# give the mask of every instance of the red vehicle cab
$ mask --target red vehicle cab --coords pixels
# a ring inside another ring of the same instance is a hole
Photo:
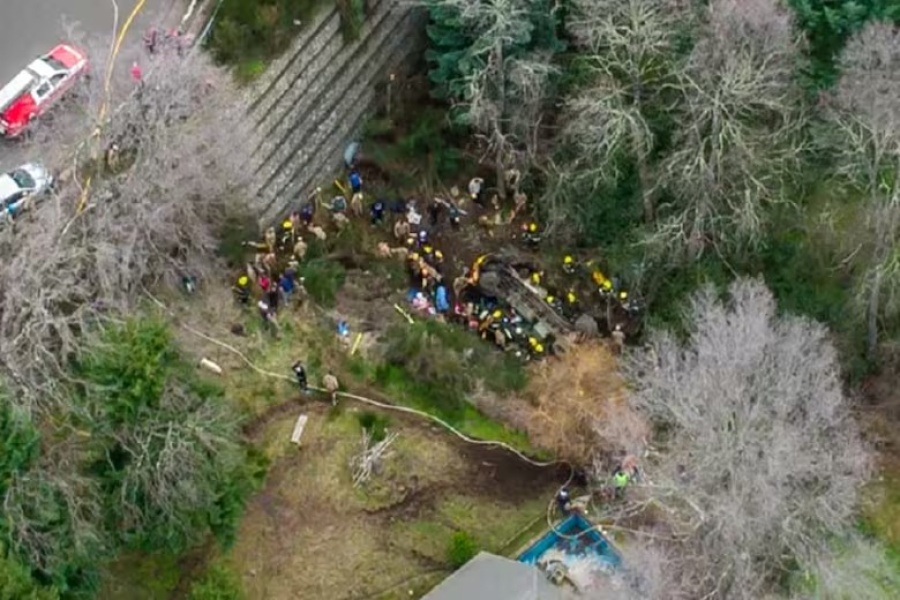
[[[69,45],[61,44],[52,49],[49,53],[36,59],[0,90],[0,137],[13,138],[21,134],[35,117],[45,112],[72,87],[79,77],[87,70],[88,62],[83,53]]]

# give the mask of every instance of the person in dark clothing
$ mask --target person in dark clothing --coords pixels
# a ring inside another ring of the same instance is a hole
[[[371,221],[373,225],[380,225],[384,220],[384,215],[386,207],[384,201],[378,200],[372,205],[370,210],[371,214]]]
[[[295,378],[300,388],[303,393],[308,393],[308,381],[306,372],[302,362],[298,360],[292,365],[292,369]]]
[[[407,202],[402,198],[397,198],[390,203],[390,210],[392,214],[397,215],[406,215],[407,211]]]
[[[279,286],[276,281],[279,278],[275,277],[266,292],[266,301],[272,312],[277,312],[279,303],[281,296],[281,291]]]
[[[308,227],[312,224],[315,210],[315,206],[311,203],[305,203],[301,208],[299,214],[300,220]]]
[[[442,211],[442,205],[434,199],[429,205],[427,209],[428,211],[430,226],[433,228],[437,226],[439,222]]]
[[[557,494],[556,499],[557,506],[560,512],[564,515],[568,514],[569,510],[570,500],[570,495],[566,487],[562,487]]]

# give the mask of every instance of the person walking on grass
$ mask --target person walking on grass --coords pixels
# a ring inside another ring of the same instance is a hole
[[[303,393],[308,393],[308,381],[306,371],[304,366],[300,360],[297,360],[292,366],[292,370],[299,387]]]
[[[339,382],[333,373],[329,371],[323,379],[323,385],[326,391],[329,395],[333,406],[336,406],[337,402],[337,394],[339,387]]]

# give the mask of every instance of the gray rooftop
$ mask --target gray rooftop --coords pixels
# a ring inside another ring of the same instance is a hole
[[[548,581],[543,573],[533,566],[484,552],[482,552],[428,593],[422,600],[562,600],[563,596],[560,590]]]

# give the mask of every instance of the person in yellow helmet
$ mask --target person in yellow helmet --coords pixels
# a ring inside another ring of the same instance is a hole
[[[625,302],[628,298],[628,292],[624,290],[623,290],[619,292],[618,296],[619,300]]]
[[[443,262],[444,257],[443,253],[439,250],[435,250],[434,254],[434,258],[436,262],[440,263]]]
[[[294,234],[293,221],[287,216],[282,222],[281,227],[281,246],[282,250],[287,249],[292,247],[294,242]]]
[[[522,239],[525,243],[527,245],[534,248],[541,242],[541,234],[537,223],[533,221],[522,226]]]
[[[535,271],[531,273],[530,278],[531,283],[537,286],[541,285],[542,277],[542,273],[539,271]]]
[[[563,271],[568,275],[573,275],[576,271],[577,264],[573,256],[569,255],[565,255],[563,259]]]
[[[250,295],[250,279],[248,275],[243,274],[238,277],[236,282],[233,287],[233,291],[236,301],[243,305],[247,305],[249,303]]]

